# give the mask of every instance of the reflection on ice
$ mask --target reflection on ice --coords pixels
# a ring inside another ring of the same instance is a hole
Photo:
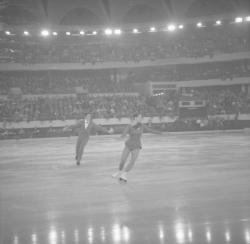
[[[61,243],[64,244],[66,243],[66,236],[64,231],[61,231]]]
[[[225,233],[225,238],[227,242],[230,242],[231,240],[231,236],[229,231],[227,230]]]
[[[193,241],[193,233],[191,229],[192,228],[189,228],[188,233],[188,239],[190,243]]]
[[[212,240],[212,236],[211,233],[210,228],[207,228],[206,231],[206,239],[209,244]]]
[[[54,226],[51,226],[49,233],[49,244],[57,244],[58,242],[58,235],[56,230]]]
[[[79,232],[76,228],[74,231],[74,240],[75,244],[78,244],[79,242]]]
[[[122,230],[122,234],[123,240],[125,243],[129,243],[130,239],[130,230],[127,226],[123,226]]]
[[[138,232],[138,228],[131,230],[131,227],[116,222],[108,226],[99,226],[91,225],[82,229],[77,227],[73,230],[63,229],[58,229],[55,225],[51,225],[48,231],[45,235],[47,241],[43,241],[43,235],[36,231],[32,231],[26,235],[20,232],[12,237],[10,244],[22,244],[24,240],[29,240],[24,243],[27,244],[65,244],[69,243],[76,244],[84,243],[92,244],[96,243],[111,244],[122,244],[139,243],[146,238],[152,243],[162,244],[167,242],[179,244],[213,243],[231,243],[236,237],[240,237],[241,242],[245,244],[250,244],[250,231],[249,224],[243,224],[240,229],[241,234],[234,231],[234,226],[235,222],[226,222],[214,225],[208,222],[196,225],[189,221],[187,222],[183,219],[178,218],[178,220],[171,226],[166,223],[166,226],[162,221],[155,225],[151,225],[151,227],[145,234],[145,236]],[[133,233],[133,238],[131,238],[131,233]]]
[[[106,232],[104,227],[102,225],[101,230],[101,238],[102,242],[105,242],[106,240]]]
[[[164,240],[165,236],[164,235],[164,229],[163,225],[159,225],[158,228],[158,232],[159,238],[160,240]]]
[[[122,227],[118,224],[114,224],[112,227],[112,235],[113,241],[114,243],[118,243],[122,242],[125,243],[129,243],[130,241],[130,229],[126,226],[122,226]]]
[[[14,244],[19,244],[19,239],[17,235],[15,235],[14,238]]]
[[[248,228],[245,232],[245,239],[247,244],[250,244],[250,231]]]
[[[94,231],[92,227],[89,227],[87,233],[88,239],[88,243],[91,243],[89,244],[93,243],[94,237]]]
[[[121,230],[119,225],[118,224],[114,224],[116,225],[113,225],[112,230],[112,235],[114,243],[119,243],[121,240]]]
[[[32,244],[37,244],[37,236],[34,232],[31,236],[31,240]]]
[[[180,244],[185,243],[185,235],[184,224],[181,222],[177,222],[175,226],[175,234],[177,242],[178,243]]]

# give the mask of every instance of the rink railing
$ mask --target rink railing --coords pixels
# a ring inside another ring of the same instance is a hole
[[[89,64],[75,63],[57,63],[35,64],[28,64],[30,65],[19,63],[0,63],[0,71],[37,71],[60,70],[98,70],[102,69],[125,68],[133,68],[148,67],[172,65],[185,64],[209,63],[216,62],[221,62],[226,61],[248,59],[250,54],[247,50],[246,52],[219,54],[216,55],[212,58],[208,56],[197,58],[188,58],[184,57],[180,58],[179,57],[175,58],[168,58],[160,60],[151,61],[147,60],[143,60],[139,62],[129,61],[127,62],[123,61],[117,62],[118,61],[99,63],[94,64],[87,63]]]
[[[19,129],[40,128],[55,128],[69,126],[74,124],[78,121],[76,120],[64,120],[66,121],[59,120],[56,120],[52,121],[41,121],[19,122],[0,122],[0,128],[5,129]],[[95,123],[102,125],[110,126],[115,125],[125,125],[130,123],[132,119],[128,118],[120,118],[122,119],[115,118],[111,118],[109,119],[94,119]],[[177,116],[173,117],[170,117],[166,116],[164,117],[144,117],[143,122],[144,123],[151,123],[155,124],[168,123],[172,123],[176,121],[178,117]],[[208,117],[212,119],[214,118],[218,118],[226,120],[235,120],[235,119],[242,121],[250,121],[250,114],[239,114],[236,119],[235,114],[230,115],[226,115],[222,114],[223,115],[213,115]]]

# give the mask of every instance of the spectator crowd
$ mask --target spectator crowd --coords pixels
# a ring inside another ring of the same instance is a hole
[[[207,56],[211,57],[221,53],[232,53],[249,51],[250,47],[249,42],[249,26],[240,26],[230,25],[232,26],[214,27],[210,27],[197,29],[179,30],[178,33],[168,33],[164,32],[152,33],[132,34],[124,35],[114,38],[100,36],[88,37],[60,37],[49,40],[41,40],[43,38],[7,36],[0,38],[0,62],[5,63],[21,63],[25,64],[48,63],[72,63],[93,64],[107,62],[130,62],[128,61],[138,62],[147,60],[152,61],[164,59],[185,57],[196,58]]]
[[[94,97],[89,95],[72,95],[60,97],[59,96],[41,97],[25,98],[0,100],[0,115],[1,121],[33,121],[78,119],[83,117],[83,114],[89,111],[93,112],[96,118],[115,118],[130,117],[133,113],[138,112],[142,113],[145,116],[173,116],[178,115],[178,102],[182,99],[182,95],[177,92],[168,92],[160,96],[154,96],[150,97],[126,95],[115,95]],[[209,115],[218,114],[229,114],[250,113],[250,99],[246,92],[242,91],[241,86],[236,86],[229,87],[220,87],[192,88],[189,93],[195,97],[206,101],[208,112]]]
[[[40,94],[71,94],[76,92],[76,87],[81,87],[83,91],[90,93],[106,93],[129,92],[133,92],[133,87],[130,82],[124,82],[129,80],[129,75],[127,75],[125,80],[120,80],[118,81],[114,73],[113,75],[109,69],[108,71],[80,72],[79,73],[62,71],[53,73],[49,71],[41,72],[0,72],[0,95],[5,95],[9,94],[10,89],[14,87],[20,88],[23,94],[31,94],[35,95]]]
[[[143,74],[139,74],[137,80],[146,80],[148,76],[151,81],[180,81],[203,80],[217,79],[224,80],[232,80],[235,78],[246,77],[250,77],[250,59],[246,60],[242,60],[222,62],[202,63],[193,65],[193,64],[174,65],[172,66],[152,68],[148,68]]]
[[[0,72],[0,122],[43,121],[78,119],[82,118],[86,112],[93,112],[95,118],[116,118],[129,117],[138,111],[147,117],[160,116],[169,116],[174,118],[179,115],[179,103],[183,98],[183,90],[167,92],[158,96],[149,96],[130,94],[135,91],[136,83],[142,83],[148,81],[178,81],[218,79],[225,80],[243,77],[250,77],[250,67],[249,60],[232,61],[191,64],[182,64],[159,67],[152,67],[124,70],[114,69],[87,71],[59,71],[23,72],[19,71],[11,72]],[[250,51],[250,46],[248,33],[249,29],[229,26],[223,27],[204,28],[176,33],[150,33],[117,37],[113,39],[106,37],[97,37],[96,41],[84,41],[79,38],[69,37],[44,40],[28,37],[5,36],[0,38],[0,63],[20,63],[24,64],[47,63],[88,63],[93,64],[107,62],[139,62],[147,60],[152,61],[164,59],[185,57],[196,58],[207,56],[211,58],[220,53],[232,53]],[[240,85],[210,86],[199,88],[188,88],[184,90],[191,98],[205,101],[208,115],[233,114],[236,118],[241,113],[250,113],[250,99],[248,89]],[[187,119],[184,121],[178,120],[170,130],[178,128],[192,128],[209,126],[219,128],[224,127],[223,120],[216,121]],[[11,93],[11,88],[19,88],[20,95],[13,98],[8,97]],[[47,134],[62,133],[53,128],[47,128]],[[31,134],[39,134],[42,129],[33,128]],[[17,132],[21,134],[26,133],[24,129]],[[102,93],[97,96],[92,95]]]
[[[244,60],[222,62],[202,63],[193,65],[189,64],[177,65],[158,67],[144,68],[136,70],[121,71],[115,70],[76,71],[57,71],[29,72],[25,71],[21,72],[0,72],[0,95],[7,95],[9,92],[11,87],[19,87],[23,94],[71,94],[76,92],[75,88],[80,87],[85,91],[89,93],[112,93],[123,92],[123,93],[135,91],[134,83],[144,83],[147,81],[178,81],[201,80],[219,79],[224,80],[250,76],[250,60]]]

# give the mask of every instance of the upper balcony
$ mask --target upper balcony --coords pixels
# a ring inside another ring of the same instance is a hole
[[[226,61],[249,58],[250,42],[249,38],[250,24],[250,17],[244,17],[226,21],[222,20],[202,22],[191,22],[184,25],[180,23],[175,24],[152,26],[141,25],[137,28],[131,29],[131,26],[124,29],[110,28],[104,30],[100,29],[86,32],[75,27],[66,31],[62,29],[57,31],[45,29],[39,33],[38,29],[24,30],[20,33],[20,29],[6,30],[0,34],[0,71],[23,70],[84,70],[107,69],[124,69],[141,67],[162,66],[177,64],[191,64],[207,62],[215,62]]]

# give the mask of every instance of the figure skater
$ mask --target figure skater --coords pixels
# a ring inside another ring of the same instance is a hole
[[[125,143],[125,146],[122,153],[118,171],[112,175],[112,177],[117,178],[121,181],[127,182],[127,174],[133,167],[134,166],[137,159],[138,158],[141,147],[141,138],[144,130],[155,134],[161,134],[162,132],[155,130],[152,129],[142,124],[142,115],[140,114],[135,114],[133,117],[131,124],[127,126],[120,138],[125,138],[128,133],[129,136]],[[129,163],[125,166],[127,160],[129,156],[130,154],[131,156]]]
[[[79,167],[83,154],[84,150],[85,147],[88,142],[92,129],[110,134],[112,133],[111,130],[107,130],[107,129],[94,123],[92,117],[92,116],[89,112],[85,117],[85,118],[86,119],[82,120],[75,125],[70,126],[66,128],[66,130],[75,128],[79,128],[78,137],[76,145],[76,150],[75,155],[76,163]]]

